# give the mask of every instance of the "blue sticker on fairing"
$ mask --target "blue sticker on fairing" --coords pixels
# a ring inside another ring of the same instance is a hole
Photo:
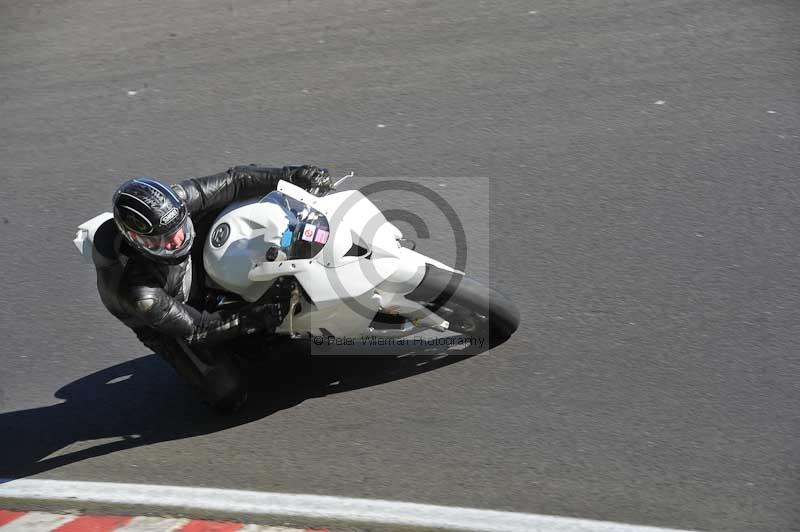
[[[280,247],[285,248],[289,247],[290,243],[291,245],[292,237],[293,233],[291,229],[287,229],[283,234],[280,243]]]

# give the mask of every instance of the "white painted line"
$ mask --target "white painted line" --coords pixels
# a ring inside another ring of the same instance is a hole
[[[75,519],[76,515],[67,515],[53,514],[41,512],[30,512],[1,527],[3,532],[50,532],[56,528]]]
[[[303,529],[280,527],[255,525],[246,525],[237,532],[304,532]]]
[[[325,519],[358,523],[415,526],[467,531],[500,532],[677,532],[671,529],[562,517],[378,500],[345,498],[341,497],[275,493],[191,487],[29,479],[19,479],[0,484],[0,497],[58,501],[78,501],[110,504],[141,505],[152,507],[171,507],[242,514],[287,516],[309,518],[317,521]]]
[[[188,523],[191,520],[180,518],[167,518],[140,516],[135,518],[128,523],[115,529],[115,532],[171,532],[179,529]]]

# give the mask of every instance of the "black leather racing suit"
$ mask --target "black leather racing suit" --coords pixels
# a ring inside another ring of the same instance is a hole
[[[186,202],[196,233],[191,256],[180,264],[168,265],[152,261],[132,249],[121,236],[113,220],[106,221],[95,233],[93,255],[101,300],[109,311],[131,329],[146,346],[165,358],[209,403],[221,406],[241,395],[243,384],[239,371],[221,348],[211,349],[215,344],[249,334],[274,330],[281,318],[273,313],[274,305],[252,304],[234,312],[222,310],[211,312],[204,311],[206,295],[202,262],[202,248],[213,220],[222,208],[235,201],[266,195],[275,189],[279,180],[284,179],[307,188],[310,184],[295,167],[274,168],[251,165],[234,167],[224,172],[206,177],[188,179],[171,187]]]

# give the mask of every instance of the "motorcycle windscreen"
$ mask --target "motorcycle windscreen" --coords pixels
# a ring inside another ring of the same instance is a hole
[[[284,210],[288,223],[281,237],[279,248],[286,260],[303,259],[311,259],[320,253],[329,239],[330,231],[327,218],[320,212],[309,205],[289,197],[279,191],[273,191],[260,201],[276,204]]]

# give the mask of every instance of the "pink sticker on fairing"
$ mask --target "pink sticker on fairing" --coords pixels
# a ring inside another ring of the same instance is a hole
[[[324,230],[320,228],[318,228],[314,242],[325,244],[327,241],[329,234],[329,232]]]

